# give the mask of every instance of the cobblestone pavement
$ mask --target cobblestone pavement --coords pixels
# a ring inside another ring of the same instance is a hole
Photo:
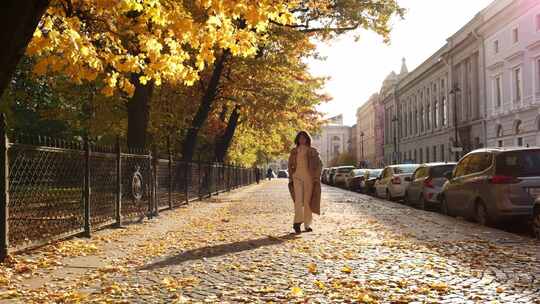
[[[84,257],[65,257],[57,262],[58,266],[35,271],[32,276],[21,279],[14,275],[10,287],[4,293],[11,293],[10,302],[74,302],[169,303],[213,302],[361,303],[540,303],[540,243],[530,238],[480,226],[476,224],[334,188],[323,186],[322,217],[315,217],[314,232],[297,236],[291,235],[292,203],[286,189],[286,180],[274,180],[223,195],[206,202],[196,202],[187,208],[164,213],[158,221],[130,227],[124,231],[103,232],[90,244],[98,251],[89,253]],[[76,271],[73,265],[85,262],[92,266]]]

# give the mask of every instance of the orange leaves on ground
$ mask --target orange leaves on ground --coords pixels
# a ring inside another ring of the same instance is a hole
[[[316,274],[317,272],[317,265],[313,263],[309,263],[307,267],[308,267],[308,272],[312,274]]]

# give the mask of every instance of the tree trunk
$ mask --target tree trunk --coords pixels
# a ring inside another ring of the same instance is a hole
[[[129,148],[136,149],[143,149],[146,147],[147,135],[147,131],[149,120],[149,109],[154,87],[154,83],[151,81],[144,85],[139,82],[139,75],[133,75],[131,80],[135,87],[134,95],[133,95],[128,104],[128,122],[127,143]]]
[[[234,135],[236,128],[237,128],[240,115],[239,108],[237,105],[231,114],[224,134],[218,138],[215,148],[215,159],[219,162],[223,162],[226,156]]]
[[[49,0],[1,0],[0,7],[0,46],[0,76],[0,96],[2,96],[17,66],[25,51],[42,16],[49,5]]]
[[[207,87],[206,86],[205,92],[201,99],[200,105],[197,112],[187,133],[183,146],[182,156],[184,161],[191,161],[196,147],[198,134],[206,121],[211,110],[212,105],[217,94],[217,91],[222,73],[224,68],[224,63],[229,55],[229,51],[224,51],[214,64],[214,69]]]

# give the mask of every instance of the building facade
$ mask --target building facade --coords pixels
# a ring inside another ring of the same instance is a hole
[[[358,108],[356,116],[357,116],[357,122],[356,126],[357,140],[356,157],[361,168],[362,167],[366,167],[371,168],[376,167],[381,164],[379,163],[381,160],[378,151],[382,153],[382,149],[377,149],[377,145],[383,143],[383,141],[378,141],[378,136],[383,136],[383,134],[377,134],[378,119],[377,115],[380,110],[379,95],[377,94],[373,94],[368,101]]]
[[[383,151],[384,154],[383,163],[387,165],[400,162],[399,143],[400,143],[399,132],[399,91],[398,89],[400,81],[408,75],[408,71],[405,60],[403,58],[401,70],[399,75],[392,71],[385,79],[379,93],[380,101],[383,111],[383,128],[384,132]]]
[[[449,107],[447,90],[448,74],[448,66],[440,58],[446,48],[442,48],[401,80],[398,86],[399,98],[397,113],[399,122],[398,127],[399,148],[398,162],[410,162],[417,163],[433,161],[443,161],[448,160],[448,151],[451,127],[449,119]]]
[[[334,117],[327,120],[325,125],[322,126],[320,134],[314,134],[313,139],[312,146],[318,149],[324,167],[328,167],[332,160],[344,153],[351,153],[351,133],[352,128],[343,124],[343,119],[342,114],[338,116]]]
[[[486,55],[487,117],[486,116],[488,146],[540,146],[540,1],[514,1],[508,0],[495,2],[485,10],[485,22],[478,32],[484,37],[484,47]]]

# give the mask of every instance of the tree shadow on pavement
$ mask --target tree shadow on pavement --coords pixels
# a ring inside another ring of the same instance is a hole
[[[154,270],[174,265],[178,265],[188,261],[199,260],[205,258],[210,258],[235,253],[252,250],[262,247],[277,245],[296,238],[295,234],[288,234],[276,237],[272,236],[268,236],[264,238],[236,242],[211,246],[207,246],[186,251],[176,255],[170,256],[162,260],[156,261],[158,262],[148,264],[140,268],[140,270]]]

